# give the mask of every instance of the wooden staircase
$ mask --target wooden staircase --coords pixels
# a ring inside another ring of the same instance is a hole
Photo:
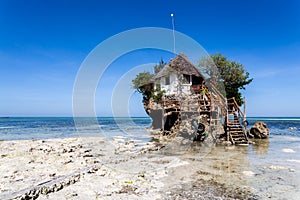
[[[200,94],[198,104],[199,104],[199,108],[200,114],[209,114],[210,116],[211,108],[212,103],[210,94],[207,88],[208,87],[202,86],[202,92]]]
[[[244,123],[245,117],[243,113],[234,98],[231,98],[227,100],[227,107],[226,126],[227,140],[229,141],[230,140],[232,144],[241,145],[248,145],[248,138],[246,132],[246,123]]]

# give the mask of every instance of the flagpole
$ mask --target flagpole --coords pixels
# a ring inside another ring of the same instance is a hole
[[[172,22],[173,36],[173,53],[176,54],[176,50],[175,37],[175,30],[174,19],[174,15],[175,14],[171,13]]]

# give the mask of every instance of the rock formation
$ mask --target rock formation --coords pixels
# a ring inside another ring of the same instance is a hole
[[[254,138],[263,139],[268,138],[268,137],[270,133],[270,132],[267,126],[264,122],[256,122],[251,128],[249,133],[249,137]]]

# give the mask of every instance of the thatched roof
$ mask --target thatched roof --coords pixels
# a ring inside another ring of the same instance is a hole
[[[188,59],[184,54],[181,53],[174,58],[151,80],[154,80],[162,77],[167,76],[171,73],[176,71],[182,74],[193,75],[200,77],[203,77],[201,73],[199,71]]]

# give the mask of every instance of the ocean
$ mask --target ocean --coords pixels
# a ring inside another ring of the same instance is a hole
[[[141,130],[145,136],[144,129],[151,126],[151,119],[146,117],[128,118],[122,118],[100,117],[97,118],[98,124],[93,124],[91,118],[84,118],[78,119],[82,122],[79,128],[77,127],[72,117],[9,117],[7,118],[0,118],[0,140],[18,140],[37,139],[58,138],[62,138],[78,136],[96,136],[105,134],[106,136],[120,134],[126,134],[135,133],[138,135]],[[266,123],[271,133],[270,138],[281,136],[285,136],[300,137],[300,118],[292,117],[248,117],[249,127],[250,127],[257,121],[262,121]]]
[[[145,133],[144,129],[151,126],[151,118],[123,118],[101,117],[96,118],[98,122],[96,125],[94,122],[94,118],[77,118],[76,123],[72,117],[9,117],[7,118],[0,118],[0,140],[25,140],[40,139],[59,138],[63,138],[79,136],[107,136],[109,137],[115,135],[134,133],[136,132],[138,138],[139,131]]]
[[[255,144],[250,145],[246,147],[235,147],[226,149],[222,146],[217,147],[203,159],[209,160],[209,162],[203,162],[203,166],[206,165],[223,177],[229,182],[237,179],[231,178],[238,176],[243,180],[243,184],[251,188],[253,192],[259,196],[259,199],[300,199],[300,118],[292,117],[248,117],[249,128],[257,121],[261,121],[265,122],[270,130],[270,135],[269,139],[261,140],[255,140]],[[151,141],[151,135],[145,129],[151,126],[151,118],[113,118],[101,117],[97,118],[97,124],[93,124],[95,120],[90,118],[79,118],[76,124],[72,117],[10,117],[8,118],[0,118],[0,140],[31,140],[53,138],[64,138],[78,136],[82,137],[89,136],[104,136],[108,138],[116,136],[125,136],[129,138],[147,141]],[[199,154],[194,152],[194,155],[196,159]],[[226,170],[223,169],[226,164]]]

